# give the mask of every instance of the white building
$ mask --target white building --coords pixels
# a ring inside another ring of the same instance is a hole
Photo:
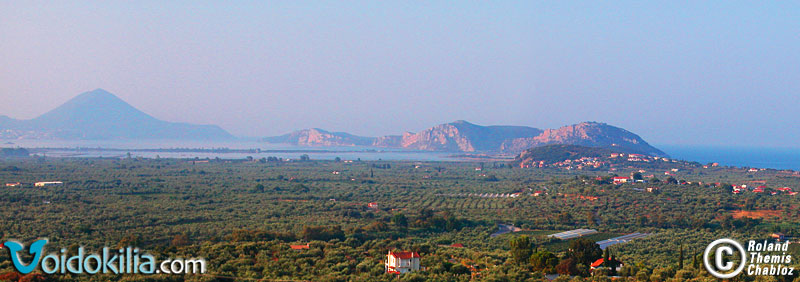
[[[387,256],[387,260],[385,264],[386,272],[396,274],[401,274],[420,270],[420,255],[415,252],[392,252],[390,251]]]
[[[64,183],[60,181],[49,181],[47,182],[37,182],[35,183],[35,187],[39,187],[54,186],[62,185]]]

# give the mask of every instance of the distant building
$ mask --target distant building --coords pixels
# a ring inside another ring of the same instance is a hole
[[[389,251],[385,265],[386,272],[396,274],[402,274],[414,271],[418,271],[420,268],[420,255],[415,252],[393,252]]]
[[[63,182],[59,181],[50,181],[46,182],[36,182],[35,185],[37,187],[56,186],[63,185]]]
[[[616,184],[620,184],[627,183],[629,178],[627,177],[613,177],[613,183]]]
[[[17,187],[21,186],[21,183],[19,182],[16,182],[12,183],[6,183],[5,186],[8,187]]]
[[[368,208],[377,209],[378,207],[378,203],[376,202],[370,202],[372,203],[368,203]]]

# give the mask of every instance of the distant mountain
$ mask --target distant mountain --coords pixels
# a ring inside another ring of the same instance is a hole
[[[100,140],[115,139],[158,139],[213,140],[234,138],[230,134],[219,127],[214,125],[199,125],[184,123],[176,123],[159,120],[137,109],[105,90],[97,89],[79,95],[60,106],[42,115],[30,120],[18,120],[0,116],[0,138],[34,138],[57,139]]]
[[[401,135],[391,135],[374,138],[356,136],[341,132],[332,133],[319,129],[307,129],[280,136],[264,138],[265,142],[313,146],[351,146],[356,145],[429,151],[470,152],[493,152],[518,153],[530,148],[553,144],[567,144],[609,149],[616,152],[635,153],[656,156],[667,156],[663,152],[651,146],[637,135],[623,129],[602,123],[588,122],[546,130],[523,126],[481,126],[462,120],[435,126],[417,133],[406,132]]]
[[[625,153],[635,153],[656,156],[668,156],[657,148],[651,146],[639,136],[624,129],[612,126],[604,123],[590,122],[584,122],[578,124],[566,126],[556,129],[548,129],[538,136],[512,139],[505,141],[502,145],[500,149],[505,152],[519,152],[529,148],[552,144],[566,144],[606,148]]]
[[[311,129],[305,129],[279,136],[263,138],[263,141],[270,143],[280,143],[304,146],[371,146],[377,138],[356,136],[348,133],[340,132],[330,132],[316,128]]]

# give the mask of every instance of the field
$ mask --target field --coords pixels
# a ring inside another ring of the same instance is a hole
[[[703,169],[688,163],[638,166],[627,164],[611,173],[607,170],[518,169],[499,162],[310,161],[209,160],[64,158],[50,159],[8,160],[0,162],[0,182],[22,182],[20,187],[0,187],[0,228],[3,241],[14,239],[28,244],[39,238],[49,238],[50,244],[72,250],[80,246],[92,249],[133,245],[161,257],[203,257],[209,260],[208,275],[160,276],[125,276],[126,281],[229,281],[245,279],[269,279],[325,281],[391,281],[396,278],[385,273],[382,262],[389,250],[412,250],[421,253],[424,271],[400,277],[405,280],[466,281],[472,279],[491,281],[539,280],[547,273],[560,272],[555,265],[566,264],[568,275],[588,275],[588,261],[579,262],[570,245],[582,240],[595,242],[635,232],[655,234],[609,248],[616,258],[628,265],[620,275],[632,277],[710,277],[691,260],[713,239],[727,237],[742,239],[768,238],[771,233],[800,234],[799,196],[756,194],[736,195],[712,182],[737,184],[755,179],[736,168]],[[635,170],[664,171],[667,165],[681,168],[678,177],[693,184],[665,182],[612,185],[605,181],[613,174],[626,175]],[[770,187],[800,187],[800,179],[779,171],[767,171],[757,177]],[[600,233],[569,240],[550,239],[546,235],[579,228],[597,229]],[[521,227],[522,231],[491,237],[500,223]],[[49,279],[102,281],[118,277],[99,276],[53,277]],[[7,251],[0,253],[0,274],[12,272]],[[61,186],[32,187],[37,181],[63,181]],[[684,269],[679,269],[678,251],[682,246],[686,252]],[[292,250],[289,245],[310,244],[307,250]],[[517,238],[529,239],[529,247],[521,248]],[[551,257],[556,259],[536,263],[534,257]],[[659,187],[654,194],[643,190],[648,187]],[[451,244],[462,244],[465,248],[452,248]]]
[[[777,210],[755,210],[751,211],[739,210],[732,212],[732,216],[737,219],[742,218],[760,219],[780,217],[783,211]]]

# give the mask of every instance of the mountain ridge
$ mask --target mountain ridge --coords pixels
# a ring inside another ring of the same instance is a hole
[[[519,153],[530,148],[553,144],[563,144],[612,149],[619,152],[634,153],[656,156],[667,156],[664,152],[650,145],[639,136],[624,129],[599,122],[585,122],[546,130],[525,126],[515,126],[501,125],[481,126],[462,120],[440,124],[416,133],[406,132],[401,135],[389,135],[377,137],[369,137],[357,136],[342,132],[331,133],[320,129],[306,129],[275,137],[268,137],[261,140],[270,143],[284,143],[309,146],[362,146],[406,149],[424,151],[473,152]],[[323,134],[315,134],[314,131],[328,133],[330,138]]]

